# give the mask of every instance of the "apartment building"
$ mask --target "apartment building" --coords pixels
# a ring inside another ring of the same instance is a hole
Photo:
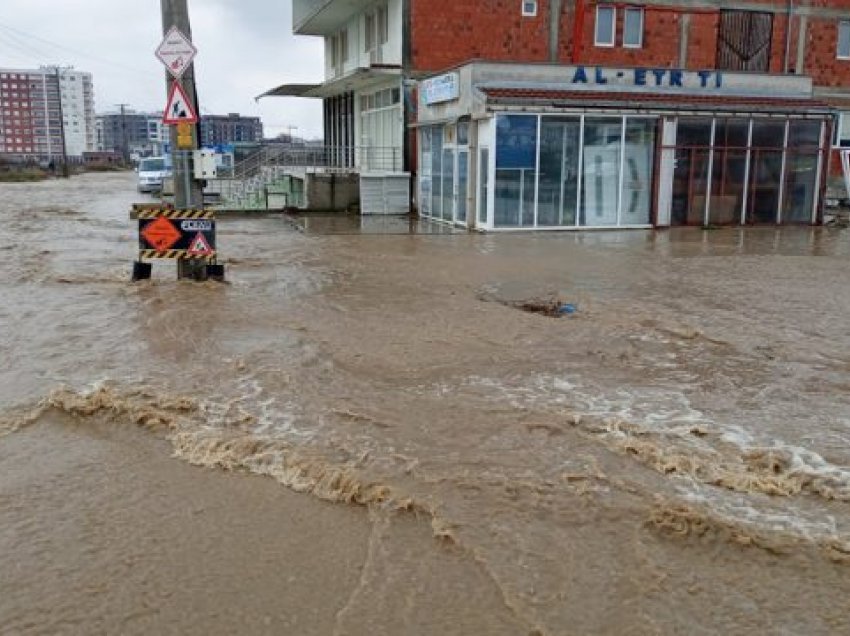
[[[168,127],[162,123],[162,113],[141,113],[126,108],[122,111],[113,111],[97,115],[97,150],[101,152],[114,152],[128,160],[133,157],[157,156],[163,154],[165,144],[169,142]]]
[[[69,157],[81,157],[83,152],[95,150],[96,143],[93,85],[91,74],[67,69],[14,69],[0,68],[0,153],[16,156],[26,156],[44,158],[55,158],[62,154],[62,125],[64,121],[65,149]]]
[[[255,143],[263,140],[263,126],[259,117],[246,117],[236,113],[231,113],[227,115],[202,115],[200,125],[200,136],[202,144],[207,147],[243,143]]]
[[[352,168],[362,172],[401,172],[406,168],[404,138],[406,127],[404,116],[403,48],[404,2],[400,0],[386,0],[379,2],[353,2],[318,0],[293,0],[293,21],[295,34],[323,37],[325,45],[325,71],[322,83],[303,85],[284,85],[270,91],[264,96],[298,96],[323,100],[324,137],[333,164]]]
[[[324,82],[311,86],[284,85],[267,93],[323,98],[327,143],[346,149],[341,158],[361,170],[369,170],[369,149],[386,142],[402,149],[403,166],[416,174],[415,199],[421,215],[477,229],[517,229],[693,225],[818,223],[828,171],[836,166],[835,148],[850,145],[850,0],[773,1],[675,0],[600,2],[593,0],[391,0],[352,2],[341,0],[293,0],[294,32],[325,37],[326,63]]]

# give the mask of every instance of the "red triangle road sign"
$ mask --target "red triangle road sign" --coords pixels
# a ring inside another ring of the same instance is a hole
[[[169,125],[176,125],[182,123],[186,123],[193,124],[198,122],[198,117],[193,106],[191,101],[179,82],[174,81],[172,85],[163,117],[163,123]]]
[[[214,251],[205,237],[202,232],[199,232],[192,240],[188,249],[187,253],[192,256],[208,256],[213,255]]]

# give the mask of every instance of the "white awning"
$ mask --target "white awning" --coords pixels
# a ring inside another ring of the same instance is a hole
[[[382,67],[358,68],[342,76],[321,84],[285,84],[272,89],[258,96],[256,100],[266,97],[288,97],[325,98],[343,94],[352,91],[362,90],[383,83],[390,79],[400,78],[400,67],[394,66],[385,66]]]

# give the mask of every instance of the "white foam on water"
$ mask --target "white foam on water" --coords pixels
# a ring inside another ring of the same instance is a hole
[[[507,381],[482,377],[468,377],[465,388],[489,392],[491,400],[499,397],[520,410],[538,409],[556,414],[563,410],[578,417],[584,431],[616,449],[636,449],[635,457],[654,467],[668,469],[660,472],[679,482],[677,488],[685,500],[704,504],[721,517],[738,524],[797,536],[809,541],[849,544],[850,537],[843,537],[835,516],[826,509],[826,500],[850,502],[850,468],[830,462],[814,450],[715,418],[693,407],[688,397],[677,386],[604,389],[577,376],[561,377],[539,374]],[[815,494],[817,498],[794,499],[795,495]]]

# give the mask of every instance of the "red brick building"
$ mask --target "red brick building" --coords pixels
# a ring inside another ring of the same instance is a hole
[[[844,23],[850,22],[850,0],[766,1],[729,2],[713,0],[666,0],[659,2],[606,2],[585,0],[410,0],[410,67],[416,71],[440,71],[472,59],[619,66],[660,67],[697,70],[717,68],[775,73],[809,74],[820,88],[843,87],[850,93],[850,50],[839,51],[839,40]],[[746,37],[747,51],[740,51],[746,59],[718,58],[719,50],[736,38]],[[612,39],[599,39],[602,21],[612,25]],[[627,23],[640,28],[627,31]]]
[[[416,175],[415,199],[421,214],[481,229],[698,224],[818,222],[829,165],[837,165],[829,149],[850,144],[850,0],[746,0],[657,0],[653,2],[601,2],[593,0],[384,0],[357,4],[339,0],[294,0],[295,32],[326,37],[326,81],[313,86],[284,86],[269,94],[314,96],[324,99],[326,128],[335,145],[349,145],[358,168],[372,139],[402,140],[405,168]],[[390,101],[371,100],[375,89],[389,90]],[[391,115],[377,120],[376,110]],[[597,207],[596,223],[588,209]]]
[[[850,119],[840,115],[850,108],[850,2],[734,2],[667,0],[646,3],[579,0],[482,0],[475,2],[444,0],[411,0],[410,67],[415,75],[427,70],[441,74],[422,81],[417,116],[419,151],[417,186],[419,210],[425,216],[481,229],[529,229],[695,225],[816,223],[820,220],[829,166],[837,167],[834,147],[850,144]]]

